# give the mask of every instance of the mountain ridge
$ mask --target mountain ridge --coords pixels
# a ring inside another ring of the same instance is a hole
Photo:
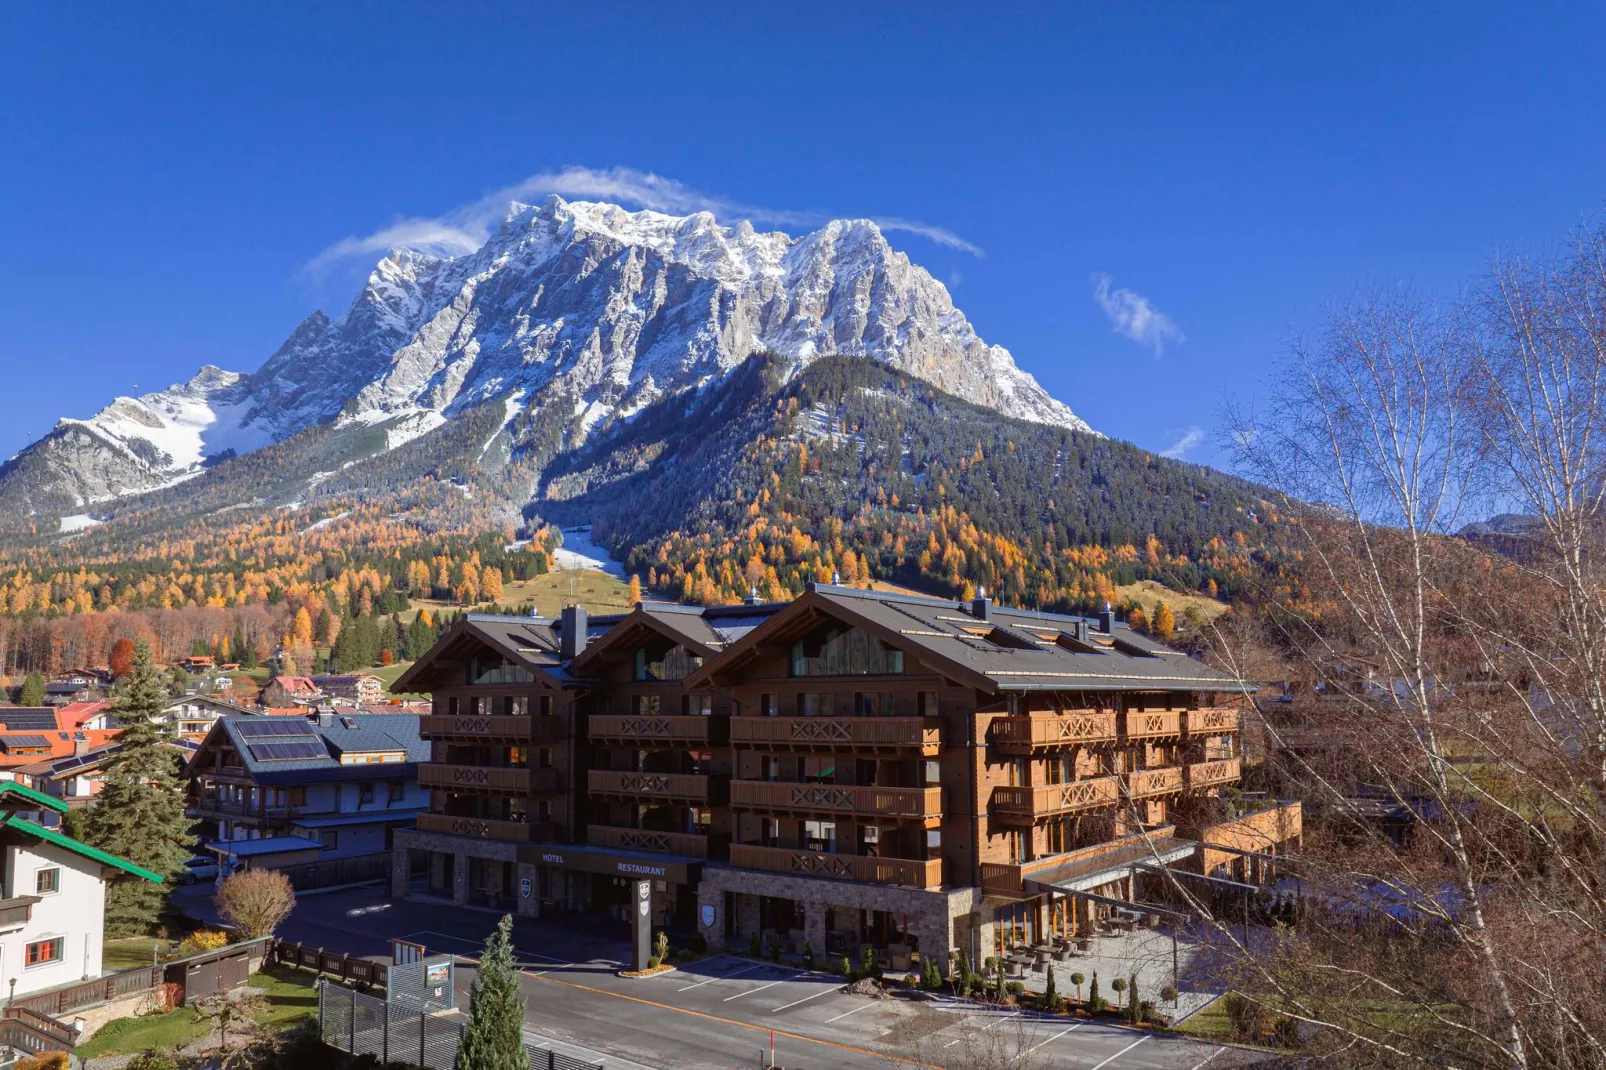
[[[678,392],[701,390],[729,374],[754,352],[775,352],[788,359],[792,376],[826,353],[874,359],[1011,417],[1091,431],[1000,348],[982,341],[941,283],[890,245],[870,220],[837,220],[803,236],[758,231],[745,221],[724,228],[708,212],[678,217],[550,196],[539,206],[516,205],[479,251],[452,258],[399,249],[383,256],[346,312],[336,319],[315,311],[251,374],[205,366],[190,381],[135,398],[119,398],[87,420],[65,419],[0,467],[0,502],[25,517],[62,517],[195,478],[219,461],[285,441],[315,425],[329,424],[385,453],[433,431],[462,412],[516,396],[528,421],[562,424],[574,441]]]

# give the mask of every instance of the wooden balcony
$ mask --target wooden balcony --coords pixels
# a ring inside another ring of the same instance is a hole
[[[1177,737],[1181,735],[1181,710],[1143,711],[1130,710],[1123,714],[1123,738],[1129,740],[1144,740]]]
[[[926,754],[936,754],[940,747],[940,729],[937,720],[914,717],[800,717],[796,718],[739,716],[730,719],[730,739],[732,743],[791,749],[827,748],[886,749],[919,748]]]
[[[603,742],[619,742],[636,744],[701,745],[709,741],[710,717],[700,716],[614,715],[594,715],[589,718],[587,731],[590,739]]]
[[[500,791],[526,793],[531,790],[531,770],[527,768],[496,768],[464,765],[426,764],[419,767],[418,778],[421,787],[448,790],[459,789]]]
[[[708,776],[699,774],[677,774],[599,770],[590,770],[587,775],[587,787],[590,794],[628,797],[634,800],[695,803],[702,803],[708,800]]]
[[[527,842],[534,838],[531,825],[527,822],[515,822],[473,817],[462,817],[443,814],[425,813],[418,816],[417,827],[420,831],[475,838],[514,842]]]
[[[758,781],[732,781],[729,787],[732,808],[764,811],[845,814],[936,821],[941,819],[941,788],[895,788]]]
[[[1240,727],[1240,711],[1234,707],[1205,707],[1184,711],[1184,733],[1189,736],[1212,736],[1237,732]]]
[[[24,927],[31,919],[31,907],[42,901],[42,897],[33,895],[15,897],[0,901],[0,929],[9,930]]]
[[[982,863],[980,867],[980,883],[985,895],[1016,899],[1023,899],[1023,866],[1019,864],[997,863]]]
[[[1114,775],[1060,784],[1025,787],[996,787],[991,798],[991,808],[995,816],[1001,819],[1029,823],[1056,815],[1113,806],[1120,802],[1120,782]]]
[[[732,844],[730,848],[730,864],[735,867],[776,873],[934,890],[941,888],[941,860],[913,860],[805,851],[754,845]]]
[[[1188,791],[1200,791],[1237,782],[1241,779],[1241,763],[1239,759],[1233,758],[1194,764],[1186,766],[1186,785]]]
[[[1111,712],[1087,710],[1058,713],[1034,713],[1027,715],[996,718],[990,724],[988,738],[990,744],[1004,750],[1065,747],[1104,742],[1113,742],[1117,737],[1116,714]]]
[[[1184,773],[1182,767],[1170,767],[1138,771],[1125,774],[1126,790],[1131,798],[1145,798],[1180,792],[1184,790]]]
[[[708,858],[708,836],[592,825],[587,830],[587,844],[599,847],[667,854],[700,859]]]
[[[561,727],[557,718],[534,715],[461,715],[424,715],[420,717],[420,734],[425,739],[448,738],[493,739],[549,741],[561,738]]]

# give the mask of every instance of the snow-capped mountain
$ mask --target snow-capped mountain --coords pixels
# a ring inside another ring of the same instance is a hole
[[[878,359],[972,402],[1025,420],[1091,430],[1000,348],[983,343],[942,284],[891,246],[869,220],[838,220],[802,237],[756,231],[748,222],[721,227],[708,212],[682,217],[551,197],[539,206],[515,205],[498,231],[475,253],[449,258],[395,250],[379,261],[352,306],[337,321],[315,312],[255,373],[244,375],[208,366],[189,382],[138,398],[120,398],[88,420],[67,420],[0,468],[0,482],[24,480],[31,509],[49,515],[183,480],[217,457],[248,452],[320,423],[384,428],[383,449],[426,433],[460,412],[497,399],[514,399],[538,421],[554,418],[585,432],[603,420],[628,416],[666,394],[704,386],[761,349],[781,353],[797,370],[817,356],[835,353]]]

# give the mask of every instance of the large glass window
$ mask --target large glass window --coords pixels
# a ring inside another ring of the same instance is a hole
[[[871,717],[894,717],[896,712],[893,692],[860,692],[855,695],[855,711],[858,716]]]
[[[805,717],[831,716],[834,710],[833,693],[816,693],[810,692],[798,694],[798,715]]]
[[[487,654],[478,654],[471,659],[469,669],[469,679],[472,684],[526,683],[533,682],[533,674],[528,668],[507,661],[499,656]]]
[[[703,663],[703,658],[677,645],[657,654],[650,653],[647,648],[637,648],[635,655],[635,679],[639,681],[662,680],[679,680],[688,676]]]
[[[868,633],[856,628],[834,628],[793,644],[791,660],[791,675],[795,677],[816,676],[870,675],[903,674],[903,652],[889,647]]]

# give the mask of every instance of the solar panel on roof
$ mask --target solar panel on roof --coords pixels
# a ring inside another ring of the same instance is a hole
[[[0,709],[0,723],[13,730],[58,730],[57,716],[54,710],[30,708],[18,708],[14,709]]]
[[[248,749],[252,758],[258,761],[303,760],[328,757],[327,752],[320,743],[309,740],[295,740],[297,741],[259,743],[251,745]]]
[[[26,747],[50,747],[50,742],[47,737],[39,735],[5,735],[0,737],[0,741],[9,748]]]
[[[312,727],[306,720],[292,717],[275,717],[269,718],[236,719],[231,722],[242,736],[253,737],[278,737],[309,736],[313,735]]]

